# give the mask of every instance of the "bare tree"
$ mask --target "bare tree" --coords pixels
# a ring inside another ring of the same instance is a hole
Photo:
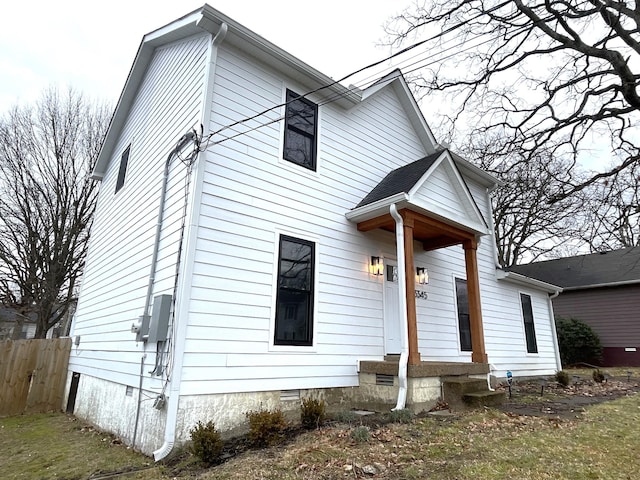
[[[15,107],[0,120],[0,302],[22,316],[36,319],[36,338],[44,338],[50,328],[63,318],[74,300],[86,253],[88,237],[94,211],[98,185],[90,178],[108,122],[110,109],[103,105],[92,105],[76,92],[70,89],[64,96],[54,89],[48,89],[34,107]]]
[[[619,174],[605,181],[599,181],[589,187],[590,195],[593,199],[594,208],[588,212],[588,217],[591,227],[584,238],[593,251],[605,251],[620,248],[640,246],[640,164],[635,167]]]
[[[503,135],[513,140],[498,145],[493,153],[505,156],[524,154],[527,161],[541,150],[570,162],[568,168],[580,160],[604,158],[615,160],[612,167],[578,181],[568,173],[552,200],[563,199],[602,179],[611,177],[638,163],[640,156],[638,148],[640,57],[640,7],[637,2],[606,0],[562,1],[550,0],[427,0],[416,4],[389,22],[386,28],[390,44],[398,46],[407,39],[435,32],[436,41],[429,44],[428,59],[417,63],[412,81],[420,97],[433,92],[445,92],[453,113],[447,120],[452,129],[465,118],[473,135]]]
[[[513,154],[507,159],[489,153],[498,144],[509,140],[497,137],[490,139],[481,137],[463,147],[465,156],[501,180],[502,184],[492,192],[493,222],[499,264],[504,267],[554,256],[560,251],[564,253],[578,248],[584,241],[579,242],[585,235],[587,227],[584,211],[589,208],[584,199],[576,195],[553,202],[552,198],[557,189],[561,187],[565,172],[568,167],[567,162],[554,157],[548,152],[540,151],[527,162],[522,155]]]

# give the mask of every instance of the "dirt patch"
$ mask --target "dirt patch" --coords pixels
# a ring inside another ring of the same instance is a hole
[[[603,383],[596,382],[589,376],[572,376],[572,382],[568,387],[563,387],[554,380],[523,381],[515,383],[512,387],[512,396],[500,408],[503,412],[514,415],[524,415],[557,418],[579,418],[587,406],[612,400],[640,392],[640,383],[637,378],[619,377],[608,376]],[[508,393],[508,385],[501,385],[498,388]]]

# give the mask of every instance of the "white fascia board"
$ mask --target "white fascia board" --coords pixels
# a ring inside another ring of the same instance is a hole
[[[562,287],[558,286],[516,273],[515,272],[505,271],[501,269],[496,269],[496,277],[498,280],[502,280],[519,285],[537,288],[548,293],[559,293],[563,291]]]
[[[362,92],[362,101],[364,101],[381,90],[388,87],[393,89],[406,113],[409,120],[419,138],[427,154],[431,154],[436,151],[438,144],[417,103],[401,71],[398,68],[380,79]]]
[[[348,220],[357,223],[389,213],[389,208],[391,204],[403,204],[407,202],[408,196],[403,192],[397,194],[363,206],[347,212],[345,216]]]
[[[458,186],[456,192],[462,195],[461,199],[473,212],[476,218],[470,218],[462,223],[454,219],[450,220],[464,226],[470,228],[483,235],[487,234],[488,227],[485,220],[459,171],[455,166],[453,158],[448,150],[443,150],[442,153],[408,193],[409,197],[409,202],[416,205],[420,205],[414,200],[416,194],[436,169],[441,168],[447,168],[448,173],[452,172],[457,182]],[[446,160],[448,163],[449,167],[440,167]],[[440,216],[444,215],[444,219],[448,219],[447,215],[440,212]]]
[[[460,156],[459,154],[450,151],[451,156],[458,168],[465,172],[465,175],[468,175],[470,179],[477,181],[482,185],[492,190],[499,186],[506,184],[501,180]]]
[[[322,96],[339,99],[335,102],[344,108],[348,108],[360,102],[361,98],[359,91],[353,90],[335,82],[331,77],[323,74],[210,6],[206,5],[144,36],[140,45],[112,118],[92,175],[94,179],[102,180],[122,128],[154,52],[155,48],[200,33],[215,34],[224,22],[228,25],[228,32],[225,42],[234,44],[244,51],[286,73],[300,83],[313,89],[323,86],[330,86],[322,90]]]

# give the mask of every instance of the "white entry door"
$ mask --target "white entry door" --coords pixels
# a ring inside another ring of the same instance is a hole
[[[393,261],[387,261],[385,265],[384,274],[384,322],[385,354],[400,354],[401,350],[401,321],[399,297],[398,273],[397,263]]]

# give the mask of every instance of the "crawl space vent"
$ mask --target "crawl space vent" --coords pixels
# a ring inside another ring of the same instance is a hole
[[[283,401],[299,401],[300,399],[300,390],[282,390],[280,394],[280,400]]]
[[[394,376],[390,375],[380,374],[376,374],[376,385],[387,386],[393,386],[394,384]]]

